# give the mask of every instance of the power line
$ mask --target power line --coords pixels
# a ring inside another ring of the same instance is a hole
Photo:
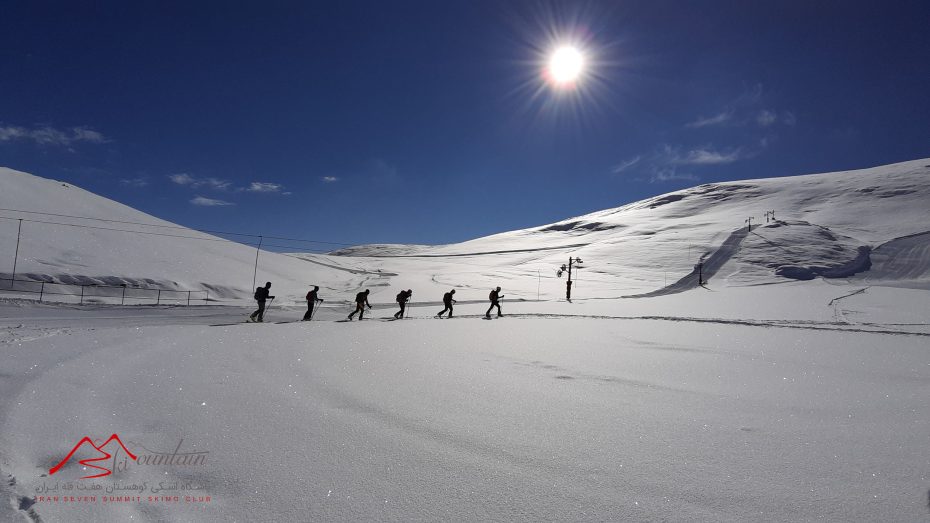
[[[15,209],[0,208],[0,211],[33,214],[77,219],[101,221],[106,222],[173,229],[188,230],[212,234],[220,234],[258,238],[264,238],[288,241],[346,246],[351,246],[355,244],[336,242],[332,242],[304,239],[272,236],[235,232],[204,229],[199,229],[173,225],[148,224],[148,223],[108,219],[79,216]],[[77,226],[76,224],[65,224]]]
[[[255,247],[259,245],[257,241],[236,241],[224,238],[207,238],[147,231],[134,230],[95,226],[83,224],[66,223],[24,218],[16,218],[5,216],[0,216],[0,219],[12,220],[61,226],[118,232],[124,232],[136,234],[140,234],[205,241],[236,243],[240,245]],[[299,252],[318,253],[326,252],[322,249],[316,248],[316,249],[303,246],[270,244],[266,243],[261,246],[293,250]],[[158,226],[176,229],[189,230],[197,232],[203,232],[205,231],[194,229],[187,229],[182,227],[162,226]],[[116,220],[100,220],[120,223],[137,224],[133,222],[123,222]],[[38,213],[41,214],[52,214],[50,213]]]
[[[20,220],[27,222],[47,224],[71,227],[132,233],[137,234],[144,234],[180,238],[208,241],[239,243],[245,245],[254,245],[246,242],[234,242],[231,240],[223,238],[205,238],[171,234],[154,232],[111,228],[78,224],[73,224],[47,221],[18,218],[14,218],[0,215],[0,219],[15,220]]]

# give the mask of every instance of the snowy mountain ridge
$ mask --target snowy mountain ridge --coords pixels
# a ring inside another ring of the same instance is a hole
[[[757,285],[822,277],[871,279],[871,283],[927,288],[930,277],[930,226],[926,219],[930,203],[930,160],[922,159],[863,170],[706,184],[544,225],[446,245],[363,245],[321,254],[261,252],[257,280],[274,282],[289,300],[299,302],[308,284],[347,294],[360,287],[371,287],[377,299],[390,302],[394,286],[438,292],[451,283],[485,288],[504,278],[520,295],[560,296],[560,284],[541,286],[540,279],[554,280],[554,269],[575,255],[589,262],[582,273],[597,284],[596,295],[605,298],[653,293],[693,275],[697,263],[705,263],[708,277],[722,278],[726,286]],[[18,260],[17,277],[41,281],[138,285],[142,283],[180,289],[210,289],[213,297],[249,299],[256,248],[177,226],[68,184],[0,168],[0,208],[129,222],[136,225],[0,211],[0,243],[11,250],[16,238],[16,218],[26,218]],[[2,266],[0,277],[9,277],[12,267]]]
[[[657,280],[657,267],[677,275],[688,274],[696,263],[707,261],[733,233],[748,227],[750,217],[754,229],[727,254],[727,281],[734,285],[774,283],[790,279],[869,277],[873,280],[926,288],[925,280],[930,278],[927,211],[930,207],[930,160],[924,159],[868,169],[788,177],[709,183],[541,226],[497,234],[457,244],[438,246],[361,246],[337,251],[337,255],[390,257],[405,256],[420,258],[477,254],[527,252],[523,263],[540,262],[547,266],[562,264],[566,250],[590,260],[609,260],[623,269],[610,271],[616,277],[633,272],[636,279]],[[898,259],[898,269],[888,269],[889,258],[895,258],[902,245],[907,245],[909,260]]]

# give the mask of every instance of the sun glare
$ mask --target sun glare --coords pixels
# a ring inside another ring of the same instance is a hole
[[[585,62],[583,55],[577,48],[569,46],[565,46],[557,49],[552,55],[549,60],[548,69],[549,77],[556,85],[565,86],[573,84],[578,80],[582,73],[584,68]]]

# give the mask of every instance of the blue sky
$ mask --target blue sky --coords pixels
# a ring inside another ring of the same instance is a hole
[[[930,156],[930,3],[918,1],[641,2],[347,1],[332,2],[4,2],[0,7],[0,165],[70,182],[158,216],[187,226],[350,243],[446,243],[550,222],[706,182],[861,168]],[[574,89],[554,89],[541,78],[547,56],[558,43],[579,45],[589,63]]]

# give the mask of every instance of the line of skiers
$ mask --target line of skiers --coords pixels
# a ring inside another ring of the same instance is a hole
[[[249,322],[263,322],[263,317],[266,307],[266,301],[273,301],[275,297],[270,295],[271,282],[266,282],[265,287],[258,287],[255,292],[254,297],[258,304],[258,309],[249,316]],[[372,309],[368,299],[370,291],[367,289],[356,294],[355,301],[355,310],[348,315],[347,319],[351,321],[355,315],[359,314],[359,320],[363,319],[366,307]],[[312,319],[315,306],[324,301],[318,297],[319,286],[314,286],[306,296],[308,310],[304,315],[302,321],[308,321]],[[490,314],[495,307],[497,310],[497,318],[502,316],[500,301],[505,295],[500,294],[501,287],[497,287],[489,293],[490,308],[485,312],[485,318],[490,319]],[[407,305],[413,294],[412,290],[408,289],[397,294],[396,299],[400,309],[393,315],[396,320],[404,317]],[[453,297],[456,291],[453,289],[443,295],[443,301],[444,309],[435,316],[440,318],[448,311],[448,318],[452,318],[453,304],[457,302]]]

